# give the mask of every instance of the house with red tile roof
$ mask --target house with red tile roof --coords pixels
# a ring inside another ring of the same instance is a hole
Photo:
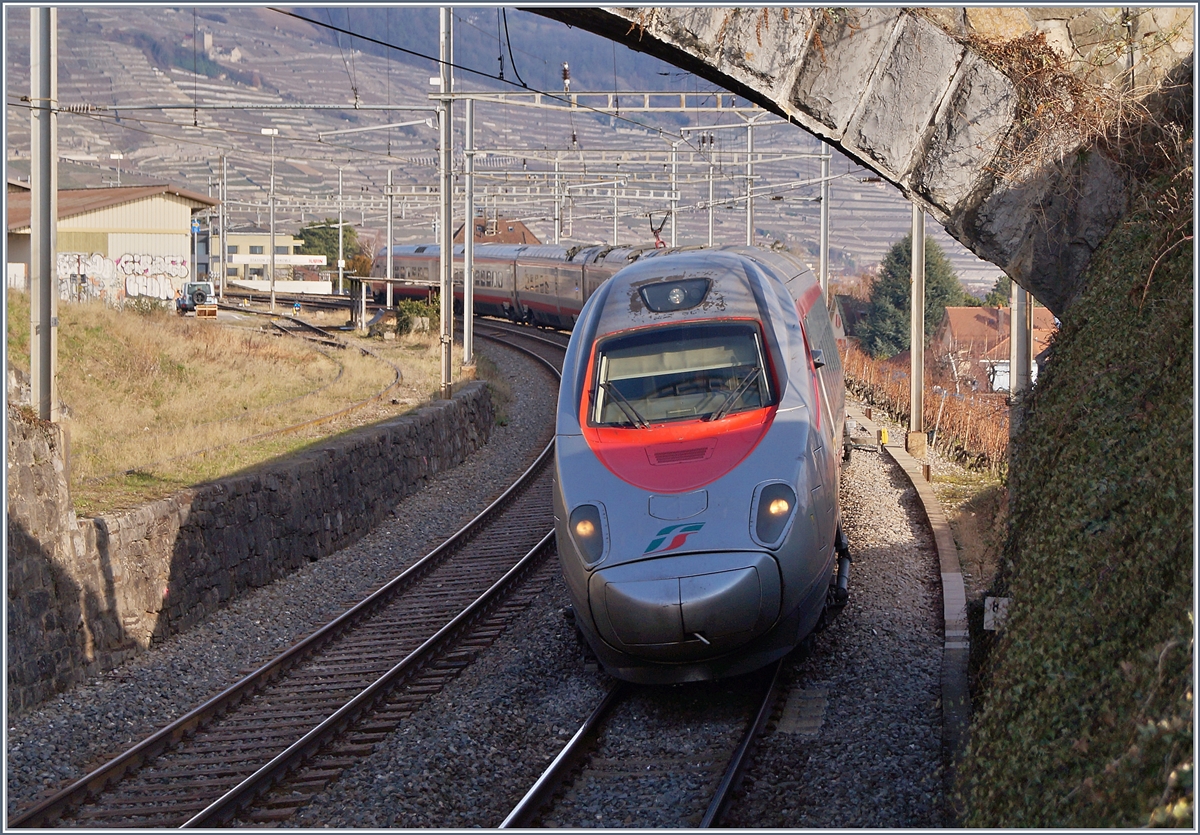
[[[942,320],[935,331],[926,355],[948,374],[957,389],[986,392],[1007,390],[1010,337],[1010,312],[1008,307],[947,307]],[[1057,327],[1053,314],[1045,307],[1033,307],[1033,357],[1039,357],[1046,351]],[[1036,381],[1036,363],[1031,373]]]

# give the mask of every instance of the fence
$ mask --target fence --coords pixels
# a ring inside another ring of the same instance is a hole
[[[997,470],[1007,465],[1009,432],[1009,408],[1005,394],[956,393],[932,386],[926,375],[923,403],[925,428],[933,434],[935,448],[971,464]],[[872,358],[853,344],[845,350],[844,363],[847,388],[872,407],[882,408],[899,422],[908,424],[910,403],[909,375]]]

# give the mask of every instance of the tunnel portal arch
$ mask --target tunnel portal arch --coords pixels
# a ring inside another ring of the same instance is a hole
[[[530,11],[594,32],[704,77],[795,123],[891,182],[978,256],[995,264],[1059,316],[1082,289],[1082,277],[1093,252],[1128,210],[1129,172],[1072,124],[1053,119],[1031,121],[1029,95],[974,45],[1017,43],[1069,52],[1067,57],[1095,89],[1121,87],[1137,76],[1147,90],[1165,84],[1186,98],[1186,118],[1191,119],[1192,9],[1141,9],[1133,16],[1121,9],[980,9],[659,7],[655,8],[535,8]]]

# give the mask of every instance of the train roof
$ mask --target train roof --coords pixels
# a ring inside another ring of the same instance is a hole
[[[597,323],[596,336],[601,336],[646,325],[717,318],[763,318],[759,303],[764,291],[754,286],[760,282],[754,261],[747,253],[722,249],[665,252],[660,250],[654,257],[642,258],[618,272],[609,282]],[[682,287],[700,288],[702,295],[697,303],[677,309],[651,309],[648,295],[643,290],[654,285],[677,283]],[[767,269],[784,281],[787,277],[772,268]]]

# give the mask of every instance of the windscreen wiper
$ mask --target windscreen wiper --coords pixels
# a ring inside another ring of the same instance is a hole
[[[636,409],[619,391],[610,381],[605,381],[600,384],[604,391],[612,396],[621,410],[637,428],[645,428],[649,426],[649,423]]]
[[[748,388],[753,381],[757,378],[761,371],[761,366],[755,366],[753,370],[747,374],[738,387],[728,399],[715,411],[706,420],[713,421],[722,418],[739,398]]]

